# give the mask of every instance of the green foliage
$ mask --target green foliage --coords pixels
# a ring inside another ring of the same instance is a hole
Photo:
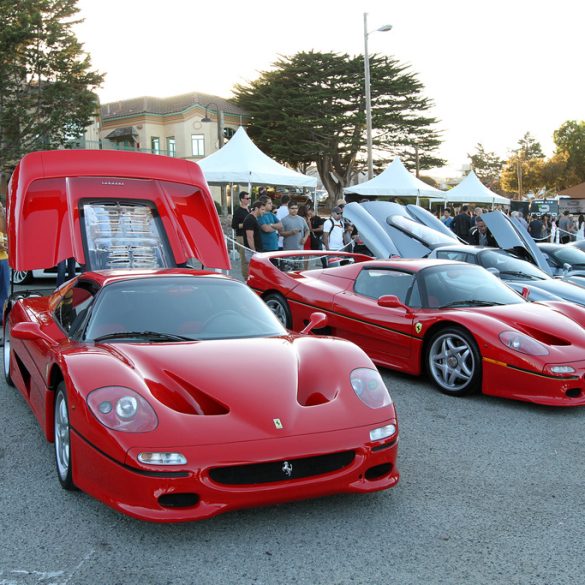
[[[90,69],[91,63],[72,31],[72,26],[80,21],[74,19],[78,11],[77,0],[0,0],[0,170],[10,170],[25,153],[39,149],[63,147],[69,141],[80,136],[97,110],[97,100],[93,90],[101,84],[104,76]]]
[[[259,78],[247,85],[236,85],[234,91],[236,102],[250,113],[251,121],[249,132],[259,147],[271,156],[296,168],[315,162],[322,181],[332,200],[338,197],[356,174],[365,168],[365,139],[366,125],[364,87],[364,65],[362,56],[352,57],[346,54],[311,52],[280,58],[270,71],[262,72]],[[402,65],[390,57],[374,55],[370,57],[373,141],[378,167],[384,166],[394,155],[400,155],[411,168],[414,164],[414,144],[418,146],[420,168],[431,168],[445,163],[433,154],[440,144],[439,133],[431,127],[438,121],[424,114],[433,104],[422,96],[422,84]]]
[[[473,170],[481,182],[491,190],[498,193],[501,189],[500,184],[500,174],[502,169],[503,163],[500,157],[493,152],[489,152],[485,150],[482,144],[478,143],[475,148],[476,150],[474,154],[468,154],[471,164]]]
[[[566,171],[567,179],[562,187],[572,186],[581,182],[585,181],[585,121],[566,121],[559,129],[554,132],[554,141],[557,148],[555,155],[563,155],[566,162]]]
[[[518,142],[518,147],[513,154],[505,163],[501,173],[500,182],[502,189],[509,193],[515,193],[519,199],[527,193],[531,191],[536,192],[545,187],[544,178],[544,170],[546,166],[546,161],[540,144],[527,132]]]

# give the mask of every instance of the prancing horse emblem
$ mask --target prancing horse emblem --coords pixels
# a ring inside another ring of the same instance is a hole
[[[420,323],[416,323],[415,328],[416,333],[419,334],[421,331],[423,326],[422,323],[418,322]]]
[[[283,429],[283,425],[280,419],[278,418],[274,418],[273,421],[276,429]]]
[[[287,461],[284,461],[282,465],[282,470],[284,474],[288,477],[291,477],[293,469],[293,467],[291,463]]]

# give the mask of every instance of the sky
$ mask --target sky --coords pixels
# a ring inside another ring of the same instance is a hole
[[[102,103],[146,95],[164,97],[195,91],[229,98],[234,84],[252,81],[280,57],[311,50],[364,54],[364,13],[368,13],[368,52],[390,55],[409,67],[424,86],[423,94],[435,103],[429,114],[438,118],[443,144],[438,154],[447,161],[447,167],[434,173],[448,177],[459,174],[478,144],[506,159],[527,131],[541,143],[546,156],[554,154],[553,132],[568,120],[585,120],[585,91],[583,26],[585,5],[577,0],[494,0],[479,2],[471,0],[412,0],[400,2],[365,0],[298,0],[288,3],[280,0],[214,1],[191,0],[77,0],[81,18],[86,20],[75,29],[95,68],[107,76],[98,94]],[[393,25],[390,32],[372,32],[386,23]]]

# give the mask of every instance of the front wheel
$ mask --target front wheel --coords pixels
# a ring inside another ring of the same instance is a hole
[[[19,285],[28,283],[32,281],[32,273],[29,271],[13,271],[12,275],[12,279],[13,283]]]
[[[10,328],[7,322],[8,320],[8,315],[6,315],[3,336],[4,345],[3,346],[3,362],[4,376],[6,383],[10,386],[14,386],[11,376],[10,372],[11,362],[11,345]]]
[[[59,481],[63,488],[70,491],[76,489],[72,477],[72,454],[70,436],[69,410],[64,381],[61,382],[56,392],[54,412],[54,447],[56,468]]]
[[[467,395],[480,390],[482,373],[481,368],[481,359],[476,343],[468,332],[460,328],[452,327],[438,331],[430,340],[426,357],[427,370],[432,380],[438,387],[440,391],[448,395],[459,396]]]
[[[288,329],[292,328],[292,317],[288,303],[284,297],[278,293],[270,293],[264,297],[264,301],[284,327]]]

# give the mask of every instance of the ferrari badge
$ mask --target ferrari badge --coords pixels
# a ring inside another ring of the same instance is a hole
[[[417,324],[416,322],[415,329],[415,330],[418,335],[421,331],[423,326],[422,327],[422,323],[418,322]]]
[[[274,424],[276,429],[283,429],[283,425],[280,419],[278,418],[274,418],[276,419],[273,419]]]

